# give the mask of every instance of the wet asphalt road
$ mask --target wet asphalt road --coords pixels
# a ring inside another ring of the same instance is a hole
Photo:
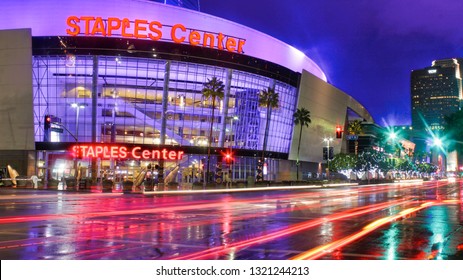
[[[177,195],[152,195],[109,193],[80,193],[35,190],[0,189],[0,259],[69,259],[73,260],[92,259],[119,259],[123,260],[154,259],[250,259],[254,260],[307,259],[463,259],[463,182],[432,181],[423,183],[340,187],[285,191],[265,191],[244,193]]]

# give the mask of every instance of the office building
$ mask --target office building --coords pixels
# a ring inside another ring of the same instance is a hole
[[[445,122],[444,119],[445,116],[460,110],[462,97],[462,82],[460,72],[460,65],[457,59],[448,59],[446,60],[438,60],[433,62],[431,67],[412,71],[411,78],[412,124],[414,131],[437,130],[442,130]]]
[[[434,60],[432,66],[417,70],[412,71],[411,76],[411,97],[413,137],[412,141],[416,143],[416,150],[419,155],[424,155],[429,154],[432,162],[441,167],[440,170],[454,170],[457,168],[456,157],[456,153],[451,153],[444,157],[435,150],[431,151],[432,139],[441,135],[445,125],[445,117],[460,110],[461,108],[463,95],[462,94],[461,61],[457,59]]]

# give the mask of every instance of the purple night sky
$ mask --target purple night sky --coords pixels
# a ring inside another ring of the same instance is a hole
[[[287,1],[275,0],[236,0],[232,1],[200,0],[201,12],[228,19],[268,34],[289,44],[304,52],[321,67],[327,76],[329,83],[351,95],[364,105],[379,125],[394,125],[411,124],[410,91],[410,71],[430,66],[433,60],[448,58],[463,57],[463,0],[444,0],[440,1],[430,0],[381,0],[369,1],[333,0],[329,1],[311,0],[291,0]]]

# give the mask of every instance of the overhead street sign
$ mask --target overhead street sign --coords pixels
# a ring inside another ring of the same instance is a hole
[[[358,140],[358,135],[346,135],[346,139],[349,140]]]
[[[63,128],[53,127],[51,127],[51,131],[58,132],[59,133],[63,133]]]

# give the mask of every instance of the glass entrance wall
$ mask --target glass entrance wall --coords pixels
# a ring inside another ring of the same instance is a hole
[[[164,175],[160,178],[158,166],[162,163],[158,160],[134,159],[130,158],[124,159],[96,159],[96,185],[104,183],[121,184],[125,182],[130,183],[135,187],[139,187],[152,179],[152,183],[178,187],[183,189],[187,189],[194,186],[202,186],[206,169],[207,155],[201,154],[187,154],[179,160],[162,161]],[[37,174],[40,178],[49,182],[68,180],[76,180],[76,174],[81,181],[90,180],[92,160],[88,158],[74,158],[68,151],[61,151],[37,151],[37,157],[41,163]],[[236,156],[232,162],[224,162],[214,155],[211,159],[211,179],[218,183],[219,187],[229,182],[236,186],[254,186],[258,156],[252,157]],[[264,176],[266,180],[276,181],[278,176],[280,159],[267,158],[264,167]],[[68,187],[75,185],[77,181],[67,181]]]
[[[262,150],[266,119],[266,109],[259,107],[258,92],[274,85],[279,97],[279,107],[272,112],[269,131],[267,151],[289,153],[293,125],[292,118],[296,105],[296,87],[263,76],[215,66],[186,62],[116,56],[55,55],[55,56],[33,56],[35,136],[37,142],[44,141],[44,115],[51,115],[60,120],[57,129],[52,129],[50,141],[57,142],[92,142],[92,89],[97,88],[96,142],[102,143],[160,144],[160,134],[163,122],[162,116],[165,116],[166,145],[195,146],[208,146],[210,125],[213,121],[212,147],[229,147],[245,149]],[[213,107],[211,100],[205,100],[201,92],[205,82],[214,76],[230,86],[228,91],[226,86],[225,97]],[[97,85],[93,84],[95,69]],[[163,115],[163,100],[167,109]]]

